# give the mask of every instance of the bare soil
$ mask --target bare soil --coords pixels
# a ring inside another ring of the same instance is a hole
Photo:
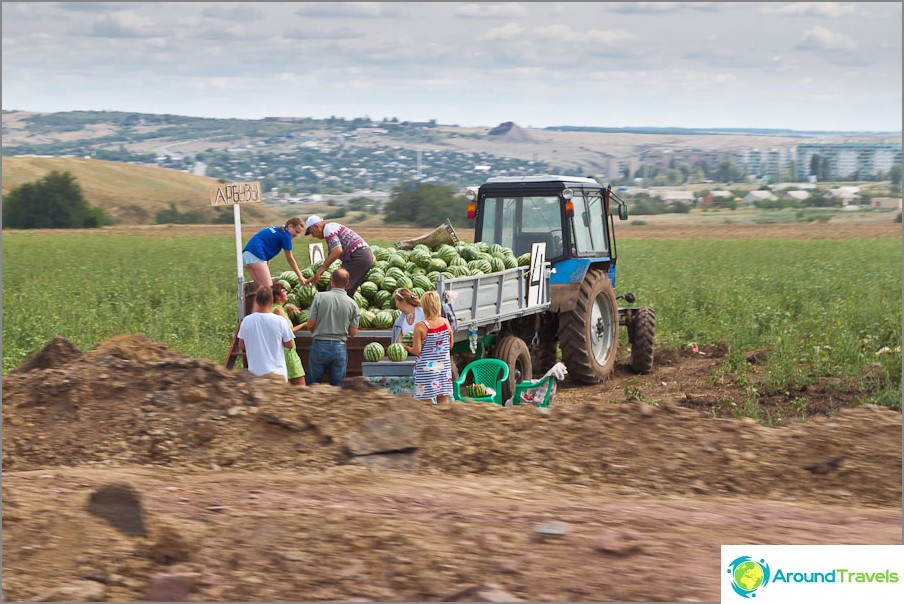
[[[341,388],[320,385],[302,389],[184,356],[136,334],[114,338],[85,353],[58,338],[3,379],[3,589],[6,600],[188,601],[718,601],[721,543],[896,544],[902,539],[901,413],[882,408],[856,405],[856,394],[842,383],[825,383],[806,392],[807,407],[773,428],[736,415],[742,392],[713,378],[724,350],[658,352],[654,372],[635,376],[623,361],[600,386],[562,386],[549,409],[455,402],[436,406],[379,391],[354,378]]]

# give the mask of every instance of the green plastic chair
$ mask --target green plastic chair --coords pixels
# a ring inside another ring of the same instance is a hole
[[[476,401],[493,403],[501,406],[504,404],[502,398],[502,382],[508,379],[509,369],[506,363],[498,359],[487,358],[473,361],[468,364],[461,373],[459,379],[453,382],[453,399],[460,401]],[[495,393],[493,396],[471,398],[463,396],[461,391],[468,377],[473,372],[473,383],[479,383],[493,389]]]
[[[512,403],[514,405],[521,405],[522,394],[529,390],[535,389],[546,383],[547,386],[543,401],[536,405],[538,407],[549,407],[552,398],[553,390],[549,381],[556,379],[552,374],[536,381],[524,381],[515,386]]]

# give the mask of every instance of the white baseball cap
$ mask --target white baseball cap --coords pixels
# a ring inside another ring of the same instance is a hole
[[[318,223],[322,222],[322,220],[319,216],[315,215],[311,215],[306,219],[305,224],[306,229],[304,234],[307,235],[309,234],[311,228]]]

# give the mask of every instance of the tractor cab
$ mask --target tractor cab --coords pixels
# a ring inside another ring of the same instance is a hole
[[[615,265],[616,257],[612,220],[609,210],[610,189],[590,177],[544,176],[490,178],[476,190],[468,190],[468,217],[476,220],[475,241],[500,244],[511,249],[517,256],[531,251],[531,243],[542,242],[546,243],[546,257],[557,270],[551,283],[561,282],[564,277],[570,282],[580,281],[591,264],[606,262],[606,272]],[[620,219],[627,219],[627,207],[618,201]],[[574,273],[574,268],[583,268],[579,276]]]

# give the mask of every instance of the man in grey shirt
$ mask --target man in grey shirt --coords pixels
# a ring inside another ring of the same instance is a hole
[[[323,381],[324,371],[329,371],[331,386],[340,386],[346,376],[347,366],[347,338],[357,333],[360,311],[353,298],[346,294],[345,288],[349,281],[349,272],[341,267],[332,272],[329,290],[316,295],[310,309],[306,328],[312,332],[313,337],[308,360],[307,384],[311,385]]]

